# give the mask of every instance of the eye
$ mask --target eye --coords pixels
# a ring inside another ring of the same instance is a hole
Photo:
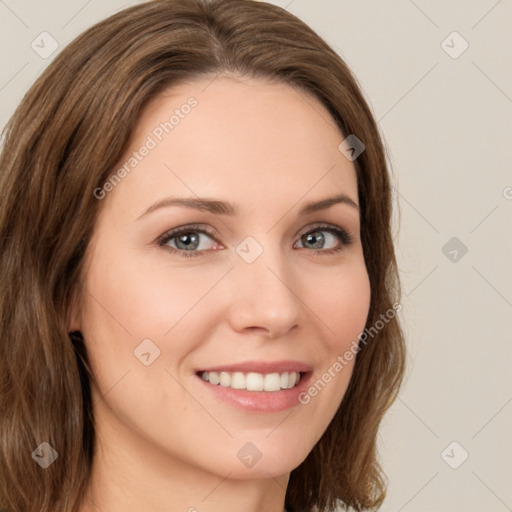
[[[217,250],[222,247],[215,239],[215,235],[208,229],[201,225],[188,225],[164,233],[157,242],[159,246],[168,249],[170,253],[177,254],[184,257],[193,257],[202,255],[210,250]],[[353,242],[352,237],[343,229],[329,225],[317,225],[300,235],[299,241],[302,245],[298,248],[313,249],[316,255],[323,255],[332,254],[342,250],[346,246]],[[335,245],[332,247],[325,248],[324,244],[332,245],[333,241]],[[209,243],[202,238],[209,238],[213,243]]]
[[[202,242],[203,235],[213,240],[215,244],[218,244],[213,238],[214,234],[205,229],[200,225],[191,225],[173,230],[164,234],[158,241],[158,245],[163,247],[166,246],[170,251],[168,252],[180,254],[180,255],[185,257],[198,256],[207,249]],[[214,250],[219,247],[215,245],[215,247],[209,249]],[[168,245],[172,242],[175,245]]]
[[[310,228],[306,233],[302,234],[299,240],[302,244],[301,248],[305,246],[315,249],[315,254],[319,255],[332,254],[342,250],[344,246],[351,244],[353,241],[352,237],[343,229],[334,226],[326,225],[317,225],[312,229]],[[336,239],[341,242],[329,248],[324,248],[324,244],[332,242],[336,243]],[[327,237],[322,233],[328,233]]]

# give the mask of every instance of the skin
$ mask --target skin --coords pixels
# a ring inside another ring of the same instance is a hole
[[[101,202],[100,213],[86,257],[85,274],[86,299],[68,327],[83,333],[95,379],[91,388],[98,441],[91,482],[81,511],[200,511],[282,512],[289,473],[301,463],[327,428],[347,389],[355,360],[350,361],[309,403],[278,412],[267,413],[243,411],[213,397],[194,373],[197,368],[253,360],[299,360],[312,365],[314,382],[347,350],[364,328],[370,304],[370,288],[359,235],[359,209],[343,202],[301,218],[297,213],[304,204],[342,192],[358,203],[355,166],[337,149],[343,137],[324,107],[315,98],[282,83],[223,75],[212,81],[212,77],[181,84],[152,101],[143,112],[121,166],[163,120],[193,96],[199,103]],[[181,206],[162,208],[137,219],[153,203],[168,196],[189,197],[197,196],[232,202],[241,212],[236,216],[218,215]],[[198,257],[185,257],[168,251],[183,247],[176,238],[163,247],[154,241],[168,230],[195,222],[215,231],[215,239],[201,233]],[[304,235],[318,222],[341,227],[354,239],[349,245],[327,231],[321,251],[342,245],[335,254],[317,254]],[[147,337],[160,349],[160,356],[148,367],[135,358],[133,350]],[[249,235],[264,249],[254,262],[248,263],[234,250]],[[263,457],[250,469],[235,455],[248,441],[256,445]]]

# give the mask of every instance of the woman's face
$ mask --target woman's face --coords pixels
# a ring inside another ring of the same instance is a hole
[[[343,138],[326,109],[317,100],[286,85],[251,79],[233,79],[223,76],[186,83],[167,91],[146,107],[124,158],[116,169],[118,179],[97,191],[101,210],[87,254],[85,269],[85,302],[72,329],[82,330],[94,376],[93,400],[98,436],[108,442],[121,442],[128,453],[144,450],[145,460],[189,466],[237,479],[282,475],[299,466],[327,428],[347,389],[355,360],[343,356],[353,351],[369,311],[370,289],[361,243],[355,165],[337,149]],[[341,200],[321,209],[307,206],[336,196]],[[192,200],[191,206],[170,202],[179,199]],[[295,373],[300,372],[300,381],[294,387]]]

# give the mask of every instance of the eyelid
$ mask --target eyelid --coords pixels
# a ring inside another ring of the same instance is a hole
[[[220,242],[214,238],[217,236],[215,231],[207,225],[203,224],[197,224],[193,223],[191,224],[187,224],[173,228],[165,232],[157,238],[155,242],[159,245],[163,246],[168,240],[178,236],[181,232],[196,231],[205,233],[213,239],[220,244]]]
[[[295,236],[298,237],[302,237],[303,235],[316,230],[323,230],[330,231],[335,233],[340,232],[344,234],[346,238],[346,244],[352,243],[354,240],[354,238],[346,228],[333,224],[325,222],[318,222],[307,226],[299,231]]]

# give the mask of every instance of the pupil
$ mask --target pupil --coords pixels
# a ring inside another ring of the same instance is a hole
[[[197,236],[195,235],[186,234],[179,237],[179,242],[183,244],[186,248],[188,248],[195,243],[197,243]],[[189,239],[188,240],[188,241],[185,240]]]
[[[312,242],[315,248],[321,248],[322,246],[323,239],[323,235],[318,236],[313,234],[309,234],[308,233],[307,238],[308,243]],[[316,243],[315,241],[316,239]]]

